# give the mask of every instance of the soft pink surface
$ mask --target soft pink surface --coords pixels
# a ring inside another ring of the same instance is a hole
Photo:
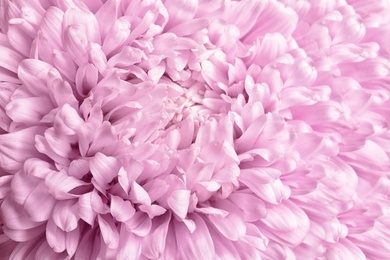
[[[286,259],[330,259],[335,260],[390,259],[390,202],[388,198],[390,187],[390,74],[390,0],[245,0],[241,1],[221,0],[81,0],[0,0],[0,259],[108,259],[219,260]]]

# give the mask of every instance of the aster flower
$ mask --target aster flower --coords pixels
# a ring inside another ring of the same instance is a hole
[[[339,259],[388,259],[390,234],[388,203],[390,158],[389,113],[390,109],[388,40],[390,3],[386,1],[289,1],[285,0],[205,1],[156,0],[58,1],[0,0],[0,248],[0,259]]]

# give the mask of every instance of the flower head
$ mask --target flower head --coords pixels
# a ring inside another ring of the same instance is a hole
[[[390,164],[389,135],[390,112],[388,41],[385,35],[389,33],[389,1],[308,1],[247,0],[243,1],[167,0],[48,1],[0,0],[0,224],[0,259],[320,259],[389,259],[390,255],[386,242],[390,240],[388,189]]]

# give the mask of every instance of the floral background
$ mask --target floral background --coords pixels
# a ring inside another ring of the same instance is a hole
[[[390,259],[390,200],[390,131],[390,0],[384,0],[120,0],[0,0],[0,259],[166,259],[210,260],[251,259]]]

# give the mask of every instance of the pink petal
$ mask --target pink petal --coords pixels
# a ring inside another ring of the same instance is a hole
[[[23,25],[27,22],[23,19],[14,18],[14,19],[9,20],[8,33],[8,40],[11,46],[12,46],[22,54],[26,57],[29,57],[30,53],[32,38],[27,34],[25,30],[23,30]]]
[[[361,169],[364,169],[368,167],[373,170],[385,170],[389,169],[390,165],[390,161],[389,157],[380,146],[376,143],[372,141],[368,140],[363,148],[359,149],[359,150],[342,155],[342,158],[346,158],[346,162],[353,166],[357,167]]]
[[[66,233],[66,250],[69,256],[70,257],[71,257],[75,254],[77,250],[81,250],[77,247],[79,246],[80,233],[80,229],[78,226],[76,229]]]
[[[5,175],[0,177],[0,200],[1,200],[5,199],[10,192],[11,190],[10,184],[13,177],[12,175]]]
[[[23,82],[25,87],[33,94],[37,96],[45,96],[47,89],[47,80],[49,71],[53,72],[58,74],[57,77],[60,78],[60,76],[58,72],[54,70],[52,66],[44,62],[34,59],[24,59],[20,64],[18,68],[18,76],[22,83]]]
[[[309,218],[303,210],[290,201],[286,201],[282,204],[273,206],[267,208],[267,217],[261,220],[268,228],[261,229],[263,234],[268,237],[280,242],[289,244],[294,245],[301,243],[306,236],[309,230],[310,224]]]
[[[130,201],[126,201],[119,197],[112,194],[111,199],[111,205],[110,207],[112,216],[119,222],[123,222],[129,219],[134,215],[135,211],[134,207],[133,206]]]
[[[43,223],[42,225],[29,229],[9,229],[7,226],[3,227],[3,231],[6,236],[16,242],[26,242],[32,240],[41,235],[44,234],[45,230],[45,226]]]
[[[278,170],[271,168],[251,168],[249,169],[241,169],[241,174],[240,172],[239,180],[246,184],[249,184],[250,186],[254,185],[270,183],[275,181],[279,178],[281,174]]]
[[[142,187],[135,181],[133,181],[131,185],[131,189],[129,195],[130,198],[133,203],[139,203],[147,205],[149,205],[151,204],[151,200],[148,194],[143,187]]]
[[[118,12],[119,6],[119,2],[115,0],[109,0],[104,3],[96,13],[95,15],[97,20],[98,21],[101,35],[102,38],[105,38],[107,34],[114,24],[117,19]]]
[[[0,159],[2,163],[2,168],[9,172],[14,173],[23,168],[23,162],[30,158],[40,157],[38,153],[35,148],[35,141],[33,137],[43,131],[40,127],[31,127],[25,129],[7,134],[2,134],[0,137]],[[16,154],[15,151],[19,151]]]
[[[50,247],[56,252],[63,252],[66,248],[66,232],[63,231],[59,228],[57,226],[51,219],[47,222],[46,231],[46,240]]]
[[[179,1],[177,0],[169,0],[164,4],[168,11],[169,17],[168,24],[167,22],[166,29],[168,29],[174,27],[174,25],[183,23],[184,21],[188,21],[192,19],[195,15],[198,7],[198,1],[194,0]]]
[[[268,5],[264,8],[267,3],[261,3],[263,7],[258,9],[264,9],[260,16],[256,11],[245,11],[248,12],[254,12],[244,18],[241,18],[238,20],[244,22],[240,25],[244,27],[245,37],[243,33],[242,36],[244,36],[243,41],[248,43],[252,42],[261,35],[265,35],[267,33],[279,32],[286,37],[290,35],[295,29],[299,18],[297,14],[292,9],[284,7],[282,3],[275,1],[268,1]],[[246,27],[244,26],[246,25],[244,21],[247,21],[250,26]],[[241,3],[242,8],[246,8],[244,2]],[[260,5],[257,3],[252,3],[252,5]],[[238,12],[234,17],[241,13]],[[238,9],[234,11],[236,11],[237,13]]]
[[[79,66],[86,64],[88,60],[87,54],[87,49],[89,42],[88,40],[85,26],[78,24],[73,24],[64,28],[64,42],[65,48],[75,62]]]
[[[174,26],[168,31],[178,36],[185,37],[183,36],[188,36],[195,33],[200,31],[208,26],[210,22],[208,19],[203,18],[197,18],[199,19],[194,19]]]
[[[19,64],[23,59],[23,55],[20,54],[10,48],[8,48],[2,44],[0,47],[1,54],[2,52],[4,56],[1,60],[0,63],[0,67],[1,67],[13,72],[13,73],[17,73]]]
[[[139,211],[134,214],[134,215],[130,220],[126,221],[126,229],[138,236],[143,237],[144,237],[149,234],[152,227],[152,222],[148,215],[147,214],[140,211]]]
[[[73,91],[71,85],[66,81],[59,79],[54,79],[52,83],[53,84],[48,84],[48,88],[51,92],[53,96],[53,98],[58,106],[59,107],[66,106],[64,105],[69,105],[74,108],[78,108],[78,102],[73,93]],[[70,70],[72,68],[68,61],[66,67]],[[76,73],[72,74],[72,78],[73,80],[75,74]]]
[[[76,110],[68,104],[64,104],[60,110],[59,110],[54,122],[54,126],[56,130],[64,134],[71,135],[76,133],[76,132],[84,122]]]
[[[87,184],[86,183],[80,180],[68,175],[62,171],[58,172],[54,171],[51,171],[47,176],[45,180],[46,185],[49,192],[57,199],[69,199],[73,198],[77,196],[70,193],[71,190],[77,187],[83,186]]]
[[[246,226],[244,221],[236,206],[228,201],[221,201],[216,203],[216,207],[223,209],[229,213],[226,217],[223,217],[212,215],[208,217],[213,224],[223,236],[232,241],[236,241],[246,234]]]
[[[153,232],[143,240],[142,245],[142,254],[146,257],[152,259],[160,257],[163,253],[165,249],[166,245],[166,240],[169,227],[171,218],[171,214],[166,214],[161,220],[160,218],[158,222],[156,221],[155,220],[154,226],[158,226],[156,227],[155,227]]]
[[[140,205],[139,208],[142,211],[148,214],[148,215],[151,219],[157,216],[163,215],[166,211],[167,213],[167,209],[165,209],[165,208],[155,204],[151,204],[153,205]]]
[[[64,13],[62,10],[54,6],[51,6],[45,13],[40,28],[42,33],[47,39],[50,44],[52,44],[55,49],[61,49],[62,47],[61,35],[62,29],[62,24]]]
[[[61,164],[59,165],[63,165],[68,166],[70,162],[69,161],[68,157],[63,157],[57,154],[51,147],[51,146],[48,141],[45,137],[41,135],[37,135],[36,137],[35,135],[35,144],[36,150],[43,154],[44,154],[55,162]]]
[[[64,138],[60,138],[62,137],[56,133],[54,128],[50,128],[45,131],[44,136],[48,144],[53,151],[55,153],[60,156],[68,158],[68,157],[72,157],[72,147],[69,141]]]
[[[52,217],[53,221],[59,228],[65,232],[70,232],[76,229],[78,225],[78,223],[79,217],[77,213],[77,208],[76,201],[72,200],[68,200],[64,201],[59,201],[57,202],[55,207],[54,208]]]
[[[176,243],[177,249],[181,259],[185,260],[196,259],[214,259],[215,255],[215,250],[213,240],[211,236],[210,237],[210,232],[205,222],[202,218],[198,216],[194,216],[194,219],[196,227],[195,231],[192,233],[190,233],[187,227],[182,223],[175,221],[174,223],[174,227],[176,238]]]
[[[120,166],[118,160],[114,157],[109,157],[99,152],[95,154],[95,155],[90,161],[90,170],[92,174],[93,178],[96,182],[101,188],[105,189],[107,188],[109,183],[113,180],[113,178],[117,176]]]
[[[93,226],[97,215],[96,211],[94,210],[92,206],[92,202],[91,193],[86,193],[82,195],[81,195],[78,200],[78,214],[82,220],[83,220],[90,225]]]
[[[337,243],[334,247],[329,249],[326,253],[326,257],[329,258],[337,260],[348,259],[366,259],[366,256],[358,246],[351,242],[347,239],[342,239],[341,241]]]
[[[110,53],[115,52],[125,43],[130,34],[130,28],[131,26],[129,22],[125,19],[118,19],[108,33],[104,40],[102,47],[102,49],[107,56],[110,56]]]
[[[55,199],[50,195],[46,189],[45,183],[42,180],[34,189],[28,197],[24,203],[24,207],[27,213],[33,221],[39,222],[48,220],[52,213],[55,203]]]
[[[68,171],[68,175],[74,177],[78,179],[82,179],[84,175],[88,174],[90,169],[89,168],[89,161],[84,159],[75,159],[77,160],[72,160],[72,161],[69,166]]]
[[[173,192],[172,192],[170,196],[167,201],[169,206],[176,215],[183,219],[186,218],[190,201],[191,192],[188,190],[177,190]]]
[[[135,260],[139,259],[141,252],[141,239],[132,233],[128,231],[124,225],[122,224],[119,235],[119,247],[116,255],[117,259],[122,259]]]
[[[40,183],[40,179],[37,178],[32,176],[26,176],[21,172],[17,172],[13,177],[11,184],[11,187],[13,191],[13,198],[15,202],[21,204],[19,205],[23,205],[27,199],[34,190],[39,183]]]
[[[63,25],[62,23],[63,28],[74,25],[81,25],[85,28],[86,34],[87,39],[91,42],[99,43],[100,44],[101,39],[99,31],[99,27],[98,22],[94,14],[89,11],[88,9],[81,5],[80,4],[79,8],[71,8],[66,11],[63,18]]]
[[[263,201],[260,199],[250,194],[235,192],[229,196],[229,200],[234,204],[237,205],[238,208],[242,210],[243,216],[246,221],[251,222],[255,221],[259,219],[264,218],[267,214],[267,210],[265,205]]]
[[[103,239],[106,245],[110,248],[114,249],[118,248],[119,244],[119,234],[114,222],[111,217],[110,217],[106,215],[98,215],[98,219],[99,225]]]

